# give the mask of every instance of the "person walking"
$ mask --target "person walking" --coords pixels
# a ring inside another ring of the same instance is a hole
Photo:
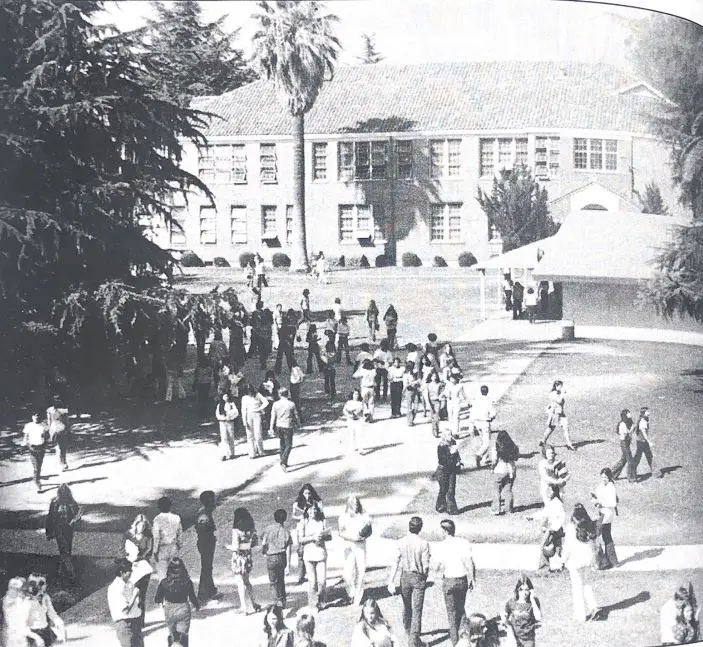
[[[502,282],[503,297],[506,312],[511,312],[513,306],[512,302],[513,284],[510,274],[504,274]]]
[[[401,409],[402,398],[404,382],[404,376],[406,369],[402,366],[400,357],[395,357],[388,371],[388,375],[390,384],[391,418],[397,418],[402,416]]]
[[[527,311],[528,319],[530,324],[534,324],[536,319],[538,298],[536,290],[533,286],[528,286],[525,296],[525,306]]]
[[[649,466],[651,475],[654,476],[656,471],[654,466],[655,462],[653,456],[650,435],[650,411],[648,407],[641,407],[638,421],[634,433],[636,444],[636,450],[633,459],[633,472],[636,480],[637,478],[637,470],[642,457],[644,455]],[[662,478],[664,474],[660,468],[655,477]]]
[[[442,383],[436,370],[432,370],[429,374],[425,383],[426,397],[430,407],[431,415],[432,434],[435,438],[439,437],[439,425],[442,406],[445,399],[444,394],[444,384]]]
[[[570,438],[568,424],[568,418],[565,412],[565,393],[563,381],[555,380],[549,395],[549,402],[546,409],[547,413],[547,427],[542,440],[539,444],[542,446],[546,444],[549,438],[557,426],[561,426],[566,444],[567,448],[572,451],[576,451]]]
[[[167,562],[166,575],[160,581],[157,587],[154,600],[155,604],[161,605],[164,613],[164,618],[169,634],[169,644],[172,645],[178,638],[184,647],[188,647],[188,637],[192,613],[192,608],[199,612],[200,604],[196,596],[193,583],[183,562],[179,557],[173,557]]]
[[[260,647],[294,647],[294,635],[292,631],[286,627],[283,616],[283,608],[277,604],[271,604],[265,611],[263,624],[265,637]]]
[[[263,444],[263,416],[268,404],[267,399],[257,391],[253,385],[250,384],[245,387],[245,393],[242,398],[242,420],[244,425],[248,447],[248,454],[250,459],[261,457],[265,455]]]
[[[543,458],[539,461],[537,468],[540,481],[539,486],[543,502],[546,506],[550,499],[549,489],[552,485],[558,487],[560,493],[559,498],[561,498],[561,493],[570,476],[563,461],[558,460],[555,448],[551,445],[546,445],[542,447],[542,454]]]
[[[592,587],[589,582],[591,570],[594,559],[594,540],[596,536],[595,527],[587,512],[582,504],[576,503],[570,521],[567,525],[565,531],[564,547],[562,556],[571,579],[573,605],[573,617],[577,622],[582,623],[596,618],[599,610],[596,603]]]
[[[373,359],[376,372],[374,384],[374,393],[375,401],[386,401],[388,393],[388,369],[392,361],[392,355],[389,351],[388,340],[381,340],[379,348],[373,353]]]
[[[295,362],[293,366],[291,367],[289,377],[289,387],[290,397],[296,407],[298,417],[302,424],[303,419],[301,401],[301,392],[302,386],[305,376],[299,365]]]
[[[212,388],[214,377],[213,369],[206,357],[202,357],[198,361],[194,376],[193,390],[196,392],[196,405],[198,414],[201,420],[207,416],[210,403],[210,393]]]
[[[313,359],[315,359],[317,363],[318,372],[322,373],[324,369],[324,365],[321,357],[319,341],[320,342],[316,324],[310,323],[306,337],[306,341],[308,346],[306,374],[312,374],[313,370]]]
[[[289,398],[289,393],[287,388],[281,388],[279,391],[279,400],[273,403],[271,412],[270,431],[271,436],[278,435],[280,443],[280,464],[285,473],[288,468],[288,463],[293,444],[293,439],[294,431],[300,425],[295,405]]]
[[[467,399],[461,379],[461,374],[452,371],[449,376],[444,392],[447,406],[447,412],[448,420],[452,433],[458,436],[460,435],[461,421],[461,411],[463,406],[467,403]]]
[[[516,477],[517,466],[516,464],[519,457],[519,449],[506,430],[500,430],[497,435],[492,461],[494,465],[493,471],[495,478],[495,493],[493,501],[493,515],[500,515],[513,512],[513,487]]]
[[[414,422],[419,401],[421,397],[420,393],[422,384],[420,375],[412,361],[408,361],[405,366],[405,370],[403,376],[403,384],[405,396],[406,416],[406,422],[408,426],[414,426]]]
[[[315,266],[317,273],[317,279],[319,284],[323,285],[328,283],[327,272],[327,264],[325,256],[323,251],[320,251],[319,255],[315,264]]]
[[[198,598],[202,604],[212,599],[218,599],[220,595],[215,587],[213,579],[213,564],[216,541],[216,527],[213,515],[216,505],[215,493],[209,489],[200,494],[201,507],[198,512],[195,525],[197,536],[197,546],[201,562],[201,567],[198,591]]]
[[[282,304],[278,303],[275,306],[272,316],[273,320],[272,333],[272,350],[278,350],[280,338],[280,330],[283,325],[283,319],[284,317],[282,309]]]
[[[481,443],[475,455],[475,462],[477,468],[490,462],[490,442],[491,424],[497,415],[494,401],[489,396],[489,388],[485,385],[481,385],[480,390],[480,395],[471,402],[470,419],[473,425],[474,429],[480,435]]]
[[[437,447],[438,464],[436,473],[439,489],[435,507],[437,512],[454,515],[459,513],[455,497],[456,483],[456,476],[461,467],[461,461],[454,437],[449,429],[444,429],[441,434],[440,441]]]
[[[362,434],[364,419],[362,397],[359,389],[355,389],[349,393],[348,399],[343,408],[343,414],[347,421],[348,435],[348,454],[351,455],[354,453],[358,454],[363,453],[359,442]]]
[[[521,575],[516,583],[513,596],[508,599],[501,613],[501,620],[504,625],[513,635],[516,647],[535,647],[535,631],[540,625],[542,618],[542,614],[540,602],[534,593],[534,587],[530,578],[525,575]]]
[[[26,423],[23,429],[23,436],[22,443],[28,450],[33,472],[33,477],[37,493],[41,493],[41,470],[45,455],[46,448],[49,438],[48,428],[39,422],[39,415],[33,412],[30,422]]]
[[[172,500],[167,496],[163,496],[158,500],[157,505],[159,512],[155,517],[152,524],[153,544],[153,556],[159,581],[165,577],[168,564],[172,558],[179,557],[183,542],[183,530],[180,516],[172,512]]]
[[[55,444],[57,458],[62,467],[63,472],[68,470],[67,457],[67,450],[70,440],[71,426],[68,408],[64,406],[59,395],[54,395],[52,405],[46,410],[49,439],[50,444]]]
[[[305,483],[301,488],[293,504],[292,513],[292,518],[296,521],[298,526],[300,526],[306,510],[315,504],[322,509],[322,502],[320,497],[313,486],[309,483]],[[297,551],[300,575],[299,574],[298,585],[306,581],[306,570],[303,558],[303,545],[298,543]],[[300,528],[297,528],[297,536],[301,534]]]
[[[376,600],[369,598],[362,605],[359,619],[352,630],[351,647],[394,647],[398,644],[389,624],[383,616]]]
[[[262,287],[269,287],[266,275],[264,259],[260,254],[256,253],[255,258],[255,265],[254,270],[255,278],[255,282],[257,289],[261,290]]]
[[[309,289],[305,288],[302,292],[302,295],[300,303],[302,322],[310,322],[311,318],[310,299],[309,300],[310,293]]]
[[[375,387],[376,371],[372,359],[364,359],[361,367],[356,370],[352,377],[356,379],[360,379],[360,391],[364,408],[364,414],[366,422],[372,423],[375,407]]]
[[[636,483],[636,477],[631,448],[631,442],[632,434],[635,428],[631,413],[629,409],[623,409],[620,414],[620,420],[617,426],[616,430],[619,440],[621,452],[621,457],[612,469],[612,474],[614,481],[618,478],[623,469],[626,468],[628,481],[631,483]]]
[[[70,582],[75,582],[75,572],[72,560],[72,549],[75,524],[82,518],[82,509],[75,500],[69,486],[63,482],[58,488],[56,495],[51,501],[45,523],[45,527],[47,539],[56,539],[59,555],[59,565],[58,572],[61,579]]]
[[[368,337],[371,342],[376,342],[376,334],[379,329],[379,311],[374,299],[370,300],[370,301],[366,311],[366,317],[369,333]]]
[[[141,612],[139,601],[139,591],[134,585],[131,579],[132,573],[132,564],[126,557],[115,560],[115,577],[112,583],[107,587],[107,595],[108,605],[119,643],[121,647],[143,647]]]
[[[303,554],[308,580],[308,606],[319,611],[324,607],[326,595],[327,557],[326,541],[331,540],[332,536],[326,526],[325,515],[320,506],[315,501],[304,512],[301,521],[298,525],[298,542],[303,548]]]
[[[135,518],[125,536],[125,554],[132,564],[132,571],[131,580],[139,592],[139,601],[141,613],[141,623],[143,628],[146,609],[146,598],[148,586],[153,569],[151,565],[151,558],[153,554],[153,535],[151,525],[145,515],[140,513]]]
[[[276,509],[273,515],[274,523],[266,527],[261,537],[261,552],[265,555],[268,575],[274,597],[275,604],[281,608],[285,608],[287,603],[285,577],[289,572],[291,557],[292,538],[290,533],[285,527],[287,512],[283,509]]]
[[[239,610],[247,615],[259,612],[262,608],[255,600],[253,588],[251,584],[249,575],[253,567],[252,549],[258,545],[258,538],[252,516],[246,508],[240,507],[234,510],[232,536],[231,544],[227,548],[233,552],[231,560],[231,568],[239,597],[240,605]]]
[[[278,332],[279,336],[279,343],[274,367],[274,371],[277,373],[281,372],[283,357],[285,357],[289,371],[296,362],[294,355],[294,348],[296,332],[296,315],[294,310],[289,309],[283,318],[281,327]]]
[[[613,568],[619,565],[612,536],[612,524],[617,513],[618,499],[612,472],[609,468],[603,468],[600,473],[600,482],[591,494],[593,504],[598,510],[600,518],[599,523],[599,536],[602,555],[602,559],[599,565],[602,570]]]
[[[331,402],[335,399],[337,394],[336,389],[336,377],[337,353],[335,347],[334,342],[330,340],[326,343],[324,353],[322,356],[324,371],[324,391],[329,397]]]
[[[338,521],[339,535],[345,543],[344,556],[343,579],[346,587],[348,604],[360,605],[362,600],[364,590],[363,583],[366,570],[366,540],[372,535],[372,524],[370,516],[365,512],[358,496],[350,495],[347,500],[345,508]]]
[[[419,516],[412,516],[408,524],[408,534],[399,540],[396,546],[395,557],[388,580],[388,591],[393,596],[396,591],[396,576],[400,572],[400,593],[403,603],[403,625],[408,637],[409,647],[426,647],[426,643],[421,640],[422,616],[427,578],[430,567],[430,546],[427,541],[418,537],[424,523]]]
[[[455,537],[455,523],[448,519],[443,519],[440,523],[444,540],[438,543],[435,552],[438,564],[438,570],[442,578],[442,587],[447,613],[450,641],[453,646],[459,642],[459,630],[462,620],[465,615],[466,599],[468,592],[473,590],[475,585],[476,571],[472,555],[471,546],[467,540]]]
[[[386,339],[388,340],[389,350],[394,351],[397,347],[397,333],[398,315],[393,305],[390,304],[385,313],[383,318],[386,329]]]
[[[343,315],[340,320],[337,327],[337,364],[341,363],[342,351],[343,349],[345,352],[346,362],[348,366],[352,365],[349,343],[350,329],[347,317]]]
[[[45,647],[44,639],[37,633],[30,629],[30,616],[32,612],[32,601],[28,589],[28,583],[24,577],[12,577],[7,584],[7,590],[2,601],[2,611],[0,627],[0,644],[6,647]]]
[[[216,408],[216,418],[219,424],[221,460],[224,461],[234,459],[236,454],[234,432],[235,434],[235,421],[239,415],[236,405],[231,399],[229,393],[225,392],[222,396]]]
[[[559,571],[563,566],[563,549],[566,519],[566,515],[559,487],[551,484],[548,488],[548,500],[540,514],[527,518],[531,519],[538,518],[542,523],[542,538],[540,549],[539,569],[547,568],[551,571]]]
[[[56,611],[50,596],[47,591],[47,579],[45,575],[34,572],[28,576],[26,584],[30,602],[30,610],[28,622],[30,631],[41,637],[46,647],[54,644],[57,640],[63,643],[67,643],[67,633],[65,624]]]
[[[261,300],[258,300],[256,304],[255,309],[250,318],[250,322],[252,329],[252,348],[250,352],[254,353],[254,349],[258,352],[259,358],[260,368],[265,369],[272,345],[272,333],[273,317],[271,311],[265,307]]]

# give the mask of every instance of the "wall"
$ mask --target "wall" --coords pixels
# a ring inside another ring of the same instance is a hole
[[[594,283],[586,282],[563,282],[563,319],[574,319],[577,331],[579,325],[618,326],[663,329],[703,332],[703,326],[690,319],[675,318],[668,321],[657,315],[652,305],[640,303],[638,297],[639,287],[635,284]]]

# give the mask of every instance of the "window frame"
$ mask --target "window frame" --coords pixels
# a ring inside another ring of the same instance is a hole
[[[559,177],[560,173],[560,137],[549,135],[536,135],[534,147],[534,176],[539,180],[546,180]]]
[[[429,233],[429,240],[430,244],[461,244],[463,240],[464,229],[463,224],[463,202],[434,202],[430,204]],[[437,220],[441,218],[441,222]]]
[[[480,137],[479,142],[479,177],[485,179],[494,177],[500,171],[506,169],[512,169],[521,164],[529,168],[529,138],[525,136],[513,136],[511,137]],[[489,167],[485,160],[490,156],[491,163]]]
[[[285,214],[286,224],[285,244],[288,246],[292,245],[293,233],[293,217],[294,205],[290,204],[286,204]]]
[[[206,173],[211,175],[209,182],[216,185],[231,184],[247,184],[247,167],[246,148],[245,144],[212,144],[201,149],[198,158],[198,177],[207,184]],[[226,148],[228,153],[223,154]]]
[[[203,246],[218,245],[217,224],[217,212],[216,208],[208,205],[202,205],[199,210],[199,244]],[[207,221],[211,221],[212,225],[212,228],[203,228],[203,224]],[[212,240],[204,240],[204,234],[208,233],[212,233]],[[211,213],[211,215],[204,216],[205,213]]]
[[[328,142],[312,142],[312,182],[324,182],[328,180]],[[322,155],[318,154],[320,150],[324,151]],[[320,160],[324,163],[319,164]]]
[[[242,204],[230,204],[230,245],[239,245],[248,243],[248,219],[247,206]],[[234,218],[234,212],[240,213],[239,209],[244,218]],[[234,223],[243,224],[243,228],[239,229],[235,228]],[[235,240],[235,233],[239,238],[243,238],[243,240]]]
[[[413,139],[407,140],[396,140],[396,179],[401,180],[414,180],[413,167]],[[399,150],[401,147],[406,145],[408,146],[408,150],[404,151]],[[410,171],[404,174],[400,169],[407,169]],[[403,159],[407,161],[402,162]]]
[[[600,172],[615,173],[619,172],[618,166],[619,144],[619,140],[610,138],[598,138],[576,137],[573,140],[573,151],[572,160],[574,171]]]
[[[390,179],[388,174],[389,162],[389,140],[347,140],[338,142],[337,150],[338,168],[338,182],[357,182],[375,180],[385,180]]]
[[[278,184],[277,173],[277,152],[276,143],[266,142],[259,143],[259,178],[261,184]]]
[[[277,205],[269,204],[262,204],[260,208],[261,236],[262,239],[272,239],[278,236],[278,212]],[[273,229],[269,231],[267,228],[267,213],[271,212],[273,213]]]
[[[435,139],[429,140],[429,146],[430,178],[434,180],[449,179],[456,179],[461,177],[462,161],[462,139],[450,138],[452,139]]]
[[[180,205],[178,206],[173,206],[171,210],[171,217],[168,224],[169,246],[174,248],[187,247],[187,238],[185,230],[186,219],[188,214],[185,206]],[[179,239],[182,238],[182,240],[174,240],[174,233]],[[174,223],[181,226],[174,227]]]
[[[359,239],[375,242],[386,242],[385,236],[381,228],[380,232],[383,238],[376,237],[377,227],[383,226],[382,205],[355,203],[342,203],[337,205],[338,219],[337,223],[338,233],[338,240],[340,244],[358,244]],[[350,222],[350,225],[343,227],[343,222]],[[362,215],[362,210],[368,213]],[[363,220],[364,224],[360,225]]]

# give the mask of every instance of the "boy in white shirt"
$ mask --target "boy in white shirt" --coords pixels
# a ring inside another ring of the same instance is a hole
[[[174,557],[178,557],[182,546],[182,523],[180,517],[171,511],[172,503],[169,497],[165,496],[159,499],[157,503],[159,512],[154,519],[152,528],[153,536],[153,554],[159,579],[165,578],[168,562]]]

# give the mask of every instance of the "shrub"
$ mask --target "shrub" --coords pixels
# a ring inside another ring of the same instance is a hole
[[[402,256],[402,267],[420,267],[422,264],[422,262],[418,255],[412,252],[405,252]]]
[[[388,261],[387,257],[383,254],[376,256],[375,263],[375,267],[379,268],[382,267],[387,267],[388,265]]]
[[[241,268],[245,268],[250,262],[254,260],[255,255],[251,252],[242,252],[239,256],[239,264]]]
[[[224,268],[230,268],[230,263],[223,257],[218,257],[220,256],[213,258],[213,264],[215,267]]]
[[[203,267],[206,265],[201,258],[196,254],[192,251],[188,250],[183,253],[181,257],[180,262],[183,267]]]
[[[286,254],[281,252],[275,252],[272,257],[272,266],[275,268],[286,268],[290,267],[291,263],[290,257]]]
[[[335,256],[327,257],[327,265],[329,269],[344,268],[345,266],[346,260],[344,255],[341,255],[337,257]]]
[[[466,251],[461,253],[458,257],[458,265],[461,267],[470,267],[478,262],[476,258],[471,252]]]
[[[366,268],[370,267],[369,261],[365,255],[359,256],[353,256],[346,259],[346,267],[352,269]]]
[[[434,257],[433,262],[433,267],[447,267],[447,263],[445,259],[441,256],[438,255]]]

